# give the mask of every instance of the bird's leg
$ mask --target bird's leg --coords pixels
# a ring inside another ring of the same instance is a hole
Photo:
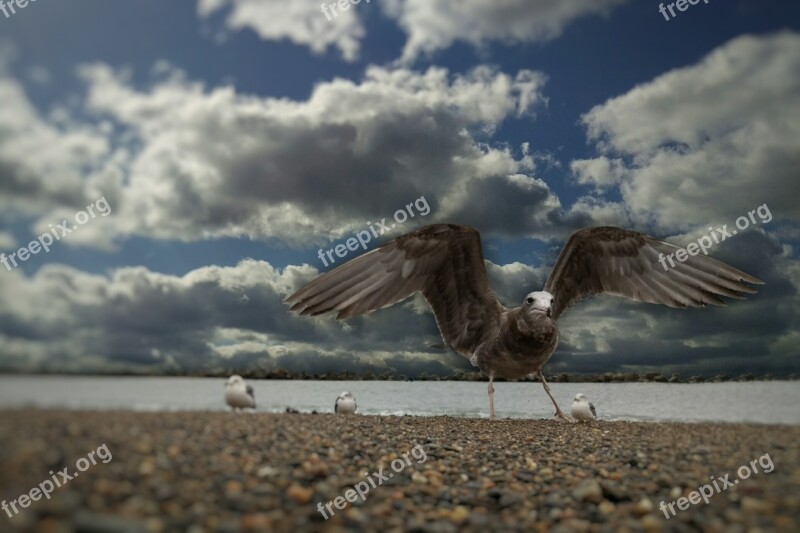
[[[490,414],[490,419],[494,420],[496,418],[494,408],[493,397],[495,390],[493,386],[493,374],[489,374],[489,379],[488,392],[489,396]]]
[[[545,379],[542,371],[540,370],[537,374],[542,383],[547,394],[553,403],[555,407],[556,411],[555,416],[562,420],[572,422],[576,422],[573,418],[563,413],[552,394],[548,385]]]

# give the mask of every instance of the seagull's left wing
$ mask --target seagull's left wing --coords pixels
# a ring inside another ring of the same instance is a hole
[[[304,315],[317,315],[334,311],[340,320],[390,306],[411,296],[420,291],[432,309],[444,341],[456,351],[468,359],[482,342],[496,334],[504,307],[500,304],[489,285],[478,231],[468,226],[449,224],[433,224],[401,236],[322,275],[286,299],[292,310]]]
[[[725,305],[719,296],[742,299],[741,293],[756,293],[745,283],[762,284],[761,280],[705,255],[688,256],[684,263],[673,259],[674,268],[667,261],[667,256],[676,252],[679,247],[643,234],[614,227],[594,227],[582,229],[573,233],[562,250],[544,289],[554,296],[553,319],[557,318],[570,306],[583,298],[602,293],[617,295],[640,301],[662,304],[672,307],[696,307],[708,304]]]

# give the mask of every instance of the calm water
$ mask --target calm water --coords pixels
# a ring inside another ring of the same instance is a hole
[[[759,382],[686,384],[637,383],[553,383],[550,387],[562,407],[568,409],[575,394],[582,391],[595,404],[600,418],[608,420],[647,420],[752,422],[800,425],[800,382],[774,382]],[[0,407],[44,407],[82,409],[127,409],[149,411],[203,410],[224,411],[224,379],[209,378],[89,377],[36,376],[0,376]],[[443,415],[477,417],[488,417],[487,383],[450,382],[313,381],[249,381],[254,388],[258,412],[283,412],[288,406],[303,411],[332,412],[335,398],[344,390],[354,392],[360,413],[370,415]],[[499,417],[526,418],[550,418],[554,411],[540,383],[496,383],[495,406]]]

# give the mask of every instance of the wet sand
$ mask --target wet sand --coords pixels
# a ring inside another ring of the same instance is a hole
[[[443,417],[398,417],[184,412],[174,413],[32,411],[0,411],[0,500],[14,500],[65,468],[76,474],[76,462],[105,443],[112,457],[106,464],[98,460],[54,492],[51,499],[32,502],[12,518],[0,510],[0,531],[320,531],[480,531],[800,531],[800,427],[729,424],[685,424],[604,422],[569,424],[546,420],[490,420]],[[714,481],[721,487],[726,473],[732,486],[695,505],[688,501],[690,493]],[[742,464],[759,471],[736,484]],[[674,502],[675,517],[666,518],[659,505]],[[360,487],[365,501],[353,489]]]

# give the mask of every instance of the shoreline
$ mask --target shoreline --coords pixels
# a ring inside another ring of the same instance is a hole
[[[93,408],[56,408],[44,406],[27,406],[21,407],[0,405],[0,414],[25,411],[46,413],[55,411],[74,414],[85,414],[94,413],[100,415],[119,413],[142,414],[169,414],[182,415],[205,414],[229,414],[243,416],[280,416],[284,415],[321,416],[335,415],[332,410],[323,412],[312,410],[293,409],[265,410],[243,410],[238,413],[233,413],[228,405],[213,409],[172,409],[166,410],[143,408],[120,409],[116,407],[107,409]],[[800,426],[783,422],[767,422],[708,420],[650,419],[642,419],[618,417],[619,418],[600,418],[593,423],[598,424],[620,424],[624,423],[648,425],[691,426],[705,425],[724,426],[744,426],[794,429]],[[357,416],[369,418],[406,419],[437,419],[441,418],[470,421],[490,421],[488,415],[476,416],[469,414],[457,414],[369,413],[359,412]],[[516,422],[562,422],[555,418],[538,417],[534,416],[524,417],[499,416],[495,421]]]
[[[675,386],[644,383],[630,384],[559,384],[551,387],[562,409],[568,409],[576,393],[584,393],[596,406],[600,419],[610,421],[717,423],[755,423],[761,425],[800,425],[800,413],[795,406],[800,400],[800,389],[790,382],[755,382],[747,384],[706,384]],[[223,412],[227,410],[221,391],[223,382],[206,378],[166,378],[156,379],[124,378],[38,377],[0,378],[0,408],[132,410],[139,412]],[[333,413],[333,399],[346,389],[359,399],[359,414],[386,416],[433,416],[450,415],[460,418],[489,418],[485,387],[475,383],[416,383],[253,381],[258,413],[302,412]],[[538,384],[497,383],[496,404],[498,417],[519,420],[550,420],[554,414],[553,406]]]
[[[547,420],[438,417],[195,412],[68,411],[66,410],[0,410],[0,499],[11,500],[49,478],[48,472],[72,467],[79,458],[105,444],[113,458],[106,464],[98,463],[53,493],[52,500],[35,502],[11,519],[0,511],[0,530],[16,531],[40,529],[131,531],[259,531],[264,530],[419,529],[427,531],[551,529],[575,531],[725,529],[793,530],[800,525],[800,427],[779,425],[622,422],[568,424]],[[775,468],[769,472],[757,472],[735,486],[666,519],[660,506],[687,496],[709,482],[710,476],[736,475],[737,469],[767,455]],[[373,471],[391,472],[391,463],[420,446],[426,456],[371,489],[364,500],[357,499],[325,520],[317,505],[334,502]]]

